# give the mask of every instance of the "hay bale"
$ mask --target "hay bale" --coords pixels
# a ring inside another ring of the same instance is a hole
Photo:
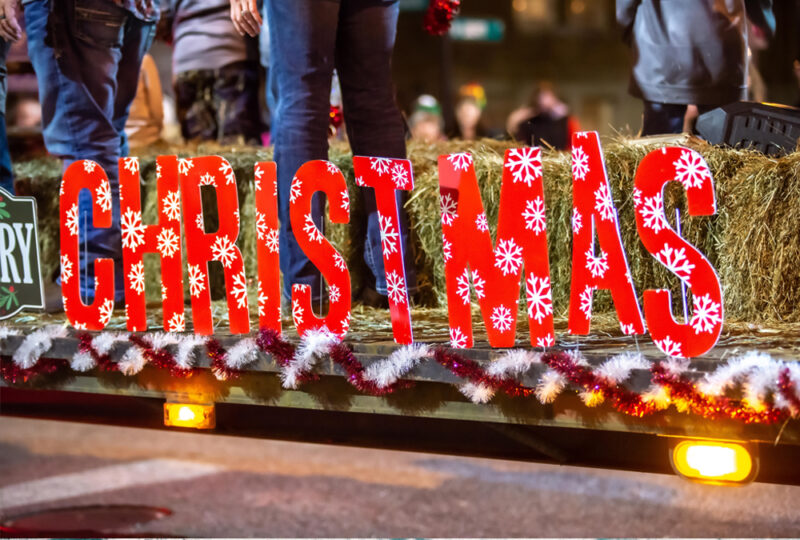
[[[757,323],[800,322],[800,207],[800,152],[775,159],[754,152],[713,147],[693,139],[686,144],[702,153],[708,163],[716,182],[718,215],[710,217],[691,217],[687,214],[685,196],[679,184],[671,184],[665,192],[665,208],[671,217],[675,208],[681,209],[684,237],[703,252],[719,272],[724,292],[727,319]],[[472,143],[457,141],[425,145],[410,141],[408,151],[415,175],[415,188],[406,205],[412,229],[410,258],[416,263],[423,301],[428,305],[443,305],[446,298],[439,212],[437,157],[443,154],[470,150],[493,238],[497,220],[504,151],[513,144],[487,140]],[[632,196],[634,176],[639,162],[651,150],[664,143],[650,145],[617,140],[603,144],[612,195],[618,210],[622,237],[638,295],[648,288],[669,288],[673,293],[675,313],[680,313],[679,282],[646,252],[636,233]],[[157,147],[141,155],[145,223],[155,222],[157,203],[154,174],[156,154],[177,154],[182,157],[218,154],[229,160],[238,178],[242,228],[238,244],[244,255],[247,276],[256,277],[253,181],[253,163],[271,159],[270,149],[205,145],[187,147]],[[544,151],[543,165],[552,289],[556,316],[564,317],[568,308],[571,262],[572,179],[569,153]],[[58,268],[58,217],[56,197],[61,170],[57,160],[41,159],[14,165],[17,178],[30,179],[31,190],[38,200],[44,276]],[[360,217],[360,189],[355,186],[350,150],[344,145],[333,146],[328,157],[341,169],[347,180],[351,198],[351,225],[326,225],[326,236],[347,257],[355,291],[365,282],[368,271],[363,262],[364,223]],[[158,300],[160,287],[156,257],[147,257],[147,287]],[[599,314],[613,310],[609,293],[598,292],[593,312]],[[221,273],[213,271],[212,292],[216,298],[224,293]],[[206,219],[212,231],[216,220],[212,211]]]

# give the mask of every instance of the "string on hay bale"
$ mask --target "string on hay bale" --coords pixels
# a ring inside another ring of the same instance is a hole
[[[716,217],[688,217],[684,192],[679,184],[672,184],[666,189],[664,207],[673,226],[675,207],[682,213],[682,234],[708,257],[719,273],[724,289],[725,307],[727,319],[757,323],[800,323],[800,152],[774,159],[755,152],[714,147],[693,139],[688,145],[703,154],[715,178],[718,208]],[[415,175],[415,187],[406,204],[412,228],[411,257],[417,266],[423,301],[429,304],[443,304],[446,296],[439,212],[437,157],[443,154],[466,151],[473,153],[474,165],[493,238],[497,219],[504,152],[512,143],[485,140],[476,142],[453,141],[427,145],[409,142],[408,151]],[[681,312],[679,281],[645,251],[636,233],[632,194],[633,181],[638,164],[647,153],[658,146],[618,140],[604,143],[604,151],[613,198],[618,209],[622,237],[638,294],[648,288],[669,288],[673,294],[676,314]],[[182,157],[217,154],[224,156],[231,164],[238,180],[242,230],[238,240],[248,276],[256,276],[253,182],[253,163],[271,160],[271,149],[201,145],[153,148],[140,155],[145,223],[154,223],[157,215],[157,196],[155,186],[155,156],[175,153]],[[556,316],[565,316],[569,298],[571,251],[572,180],[569,153],[544,151],[543,166],[552,290]],[[62,171],[58,161],[48,158],[14,164],[14,172],[38,199],[43,275],[50,276],[58,267],[58,215],[56,194]],[[326,224],[326,235],[347,259],[356,291],[363,282],[367,271],[363,261],[364,221],[358,217],[361,205],[352,170],[352,156],[347,145],[332,146],[328,158],[342,170],[349,184],[352,213],[350,225]],[[157,256],[145,256],[148,295],[153,299],[161,298]],[[204,196],[207,231],[216,230],[213,192]],[[594,314],[613,311],[610,295],[601,291],[595,297]],[[224,293],[222,274],[212,270],[212,296],[221,297]]]

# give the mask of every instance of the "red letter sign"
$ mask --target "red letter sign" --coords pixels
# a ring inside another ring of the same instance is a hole
[[[492,242],[470,154],[464,153],[439,157],[440,198],[451,339],[451,346],[458,348],[473,346],[470,300],[470,282],[479,301],[490,345],[494,347],[514,346],[520,281],[524,264],[527,275],[525,279],[532,345],[545,347],[554,344],[552,307],[540,152],[538,148],[519,148],[506,151],[501,194],[496,248],[492,250]]]
[[[259,326],[281,332],[280,287],[279,251],[279,229],[277,197],[276,166],[274,162],[260,162],[255,165],[254,175],[255,185],[256,222],[258,269],[258,304]]]
[[[349,219],[349,201],[345,179],[338,167],[327,161],[318,160],[308,162],[301,166],[291,184],[290,199],[290,216],[292,228],[299,246],[321,273],[328,284],[329,311],[325,318],[316,317],[312,311],[310,286],[306,285],[292,285],[292,316],[299,335],[303,335],[309,330],[324,328],[343,337],[346,333],[350,323],[351,291],[350,276],[344,259],[327,240],[312,219],[311,210],[312,195],[317,191],[323,191],[328,197],[331,221],[335,223],[347,223]]]
[[[685,324],[678,324],[672,315],[670,291],[662,289],[644,291],[644,310],[650,334],[659,349],[670,356],[695,357],[708,352],[716,343],[722,330],[723,316],[722,292],[718,276],[709,261],[695,248],[678,235],[669,225],[664,214],[663,189],[667,183],[674,180],[682,183],[686,191],[689,214],[695,216],[716,214],[716,208],[713,178],[703,158],[693,150],[674,147],[653,151],[642,160],[635,177],[634,199],[637,229],[644,245],[651,254],[682,281],[692,292],[693,306],[691,319]]]
[[[145,331],[147,327],[145,299],[144,253],[156,253],[160,254],[164,330],[172,332],[185,331],[184,299],[182,273],[182,255],[180,233],[181,204],[177,172],[177,157],[160,155],[157,159],[158,225],[143,225],[141,209],[139,165],[136,157],[121,158],[119,168],[123,260],[124,264],[127,325],[128,331]]]
[[[93,227],[111,227],[112,221],[112,205],[110,185],[106,175],[102,168],[94,161],[82,160],[72,163],[65,171],[60,190],[60,227],[62,296],[65,313],[71,325],[77,329],[102,330],[110,320],[114,305],[114,263],[112,259],[100,258],[94,260],[95,288],[94,302],[88,306],[83,303],[80,294],[79,246],[80,225],[78,203],[78,196],[81,189],[87,189],[91,192],[92,202]]]
[[[644,325],[618,227],[618,217],[611,194],[598,135],[595,131],[574,134],[572,142],[573,204],[573,245],[571,291],[569,314],[569,333],[583,335],[589,334],[593,295],[596,289],[610,289],[623,333],[629,334],[644,334]],[[596,230],[600,252],[596,253],[594,247],[594,234]]]
[[[399,344],[409,344],[413,342],[408,294],[404,262],[405,255],[402,251],[402,240],[399,229],[399,215],[395,190],[413,190],[413,177],[411,163],[407,160],[355,156],[353,159],[354,171],[358,185],[375,189],[375,195],[379,218],[383,258],[394,340]]]
[[[242,255],[235,243],[239,233],[240,224],[236,180],[229,162],[220,156],[207,156],[190,159],[179,159],[178,163],[184,207],[188,270],[194,329],[197,334],[211,334],[213,330],[207,263],[212,260],[219,261],[223,267],[227,293],[230,327],[231,333],[249,333],[249,319],[246,280]],[[218,205],[219,227],[217,232],[206,234],[204,230],[200,188],[204,185],[215,186]]]

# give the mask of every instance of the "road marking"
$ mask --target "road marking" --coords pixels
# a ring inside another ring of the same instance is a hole
[[[11,485],[0,488],[0,508],[4,511],[11,508],[117,490],[142,485],[192,479],[217,473],[224,469],[214,465],[169,459],[152,459],[92,469],[80,472],[54,476]]]

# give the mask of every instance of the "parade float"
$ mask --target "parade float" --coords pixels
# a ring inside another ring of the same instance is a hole
[[[17,164],[18,193],[37,200],[41,276],[61,275],[65,314],[57,316],[12,310],[12,301],[0,296],[8,317],[1,330],[3,413],[152,427],[204,428],[217,432],[666,472],[672,467],[686,477],[727,484],[753,480],[800,484],[800,264],[800,152],[772,158],[752,151],[711,146],[697,139],[605,141],[592,132],[576,134],[571,152],[558,152],[491,141],[409,145],[409,160],[350,155],[346,147],[333,147],[328,161],[307,162],[296,174],[291,188],[291,221],[298,241],[327,282],[327,306],[312,306],[309,288],[294,287],[290,305],[281,309],[275,166],[267,149],[204,147],[156,150],[120,161],[120,195],[126,306],[115,306],[112,261],[95,261],[96,295],[89,305],[79,295],[77,196],[83,188],[92,192],[95,228],[110,224],[112,197],[105,172],[93,162],[77,161],[63,173],[57,161],[40,160]],[[376,190],[390,309],[372,309],[350,300],[368,279],[363,261],[360,192]],[[398,236],[397,191],[405,192],[411,234],[409,252],[404,254]],[[320,230],[309,214],[312,195],[320,190],[327,196],[327,221]],[[412,299],[406,286],[404,257],[415,264],[418,287]],[[9,294],[5,259],[0,255],[0,291]]]

